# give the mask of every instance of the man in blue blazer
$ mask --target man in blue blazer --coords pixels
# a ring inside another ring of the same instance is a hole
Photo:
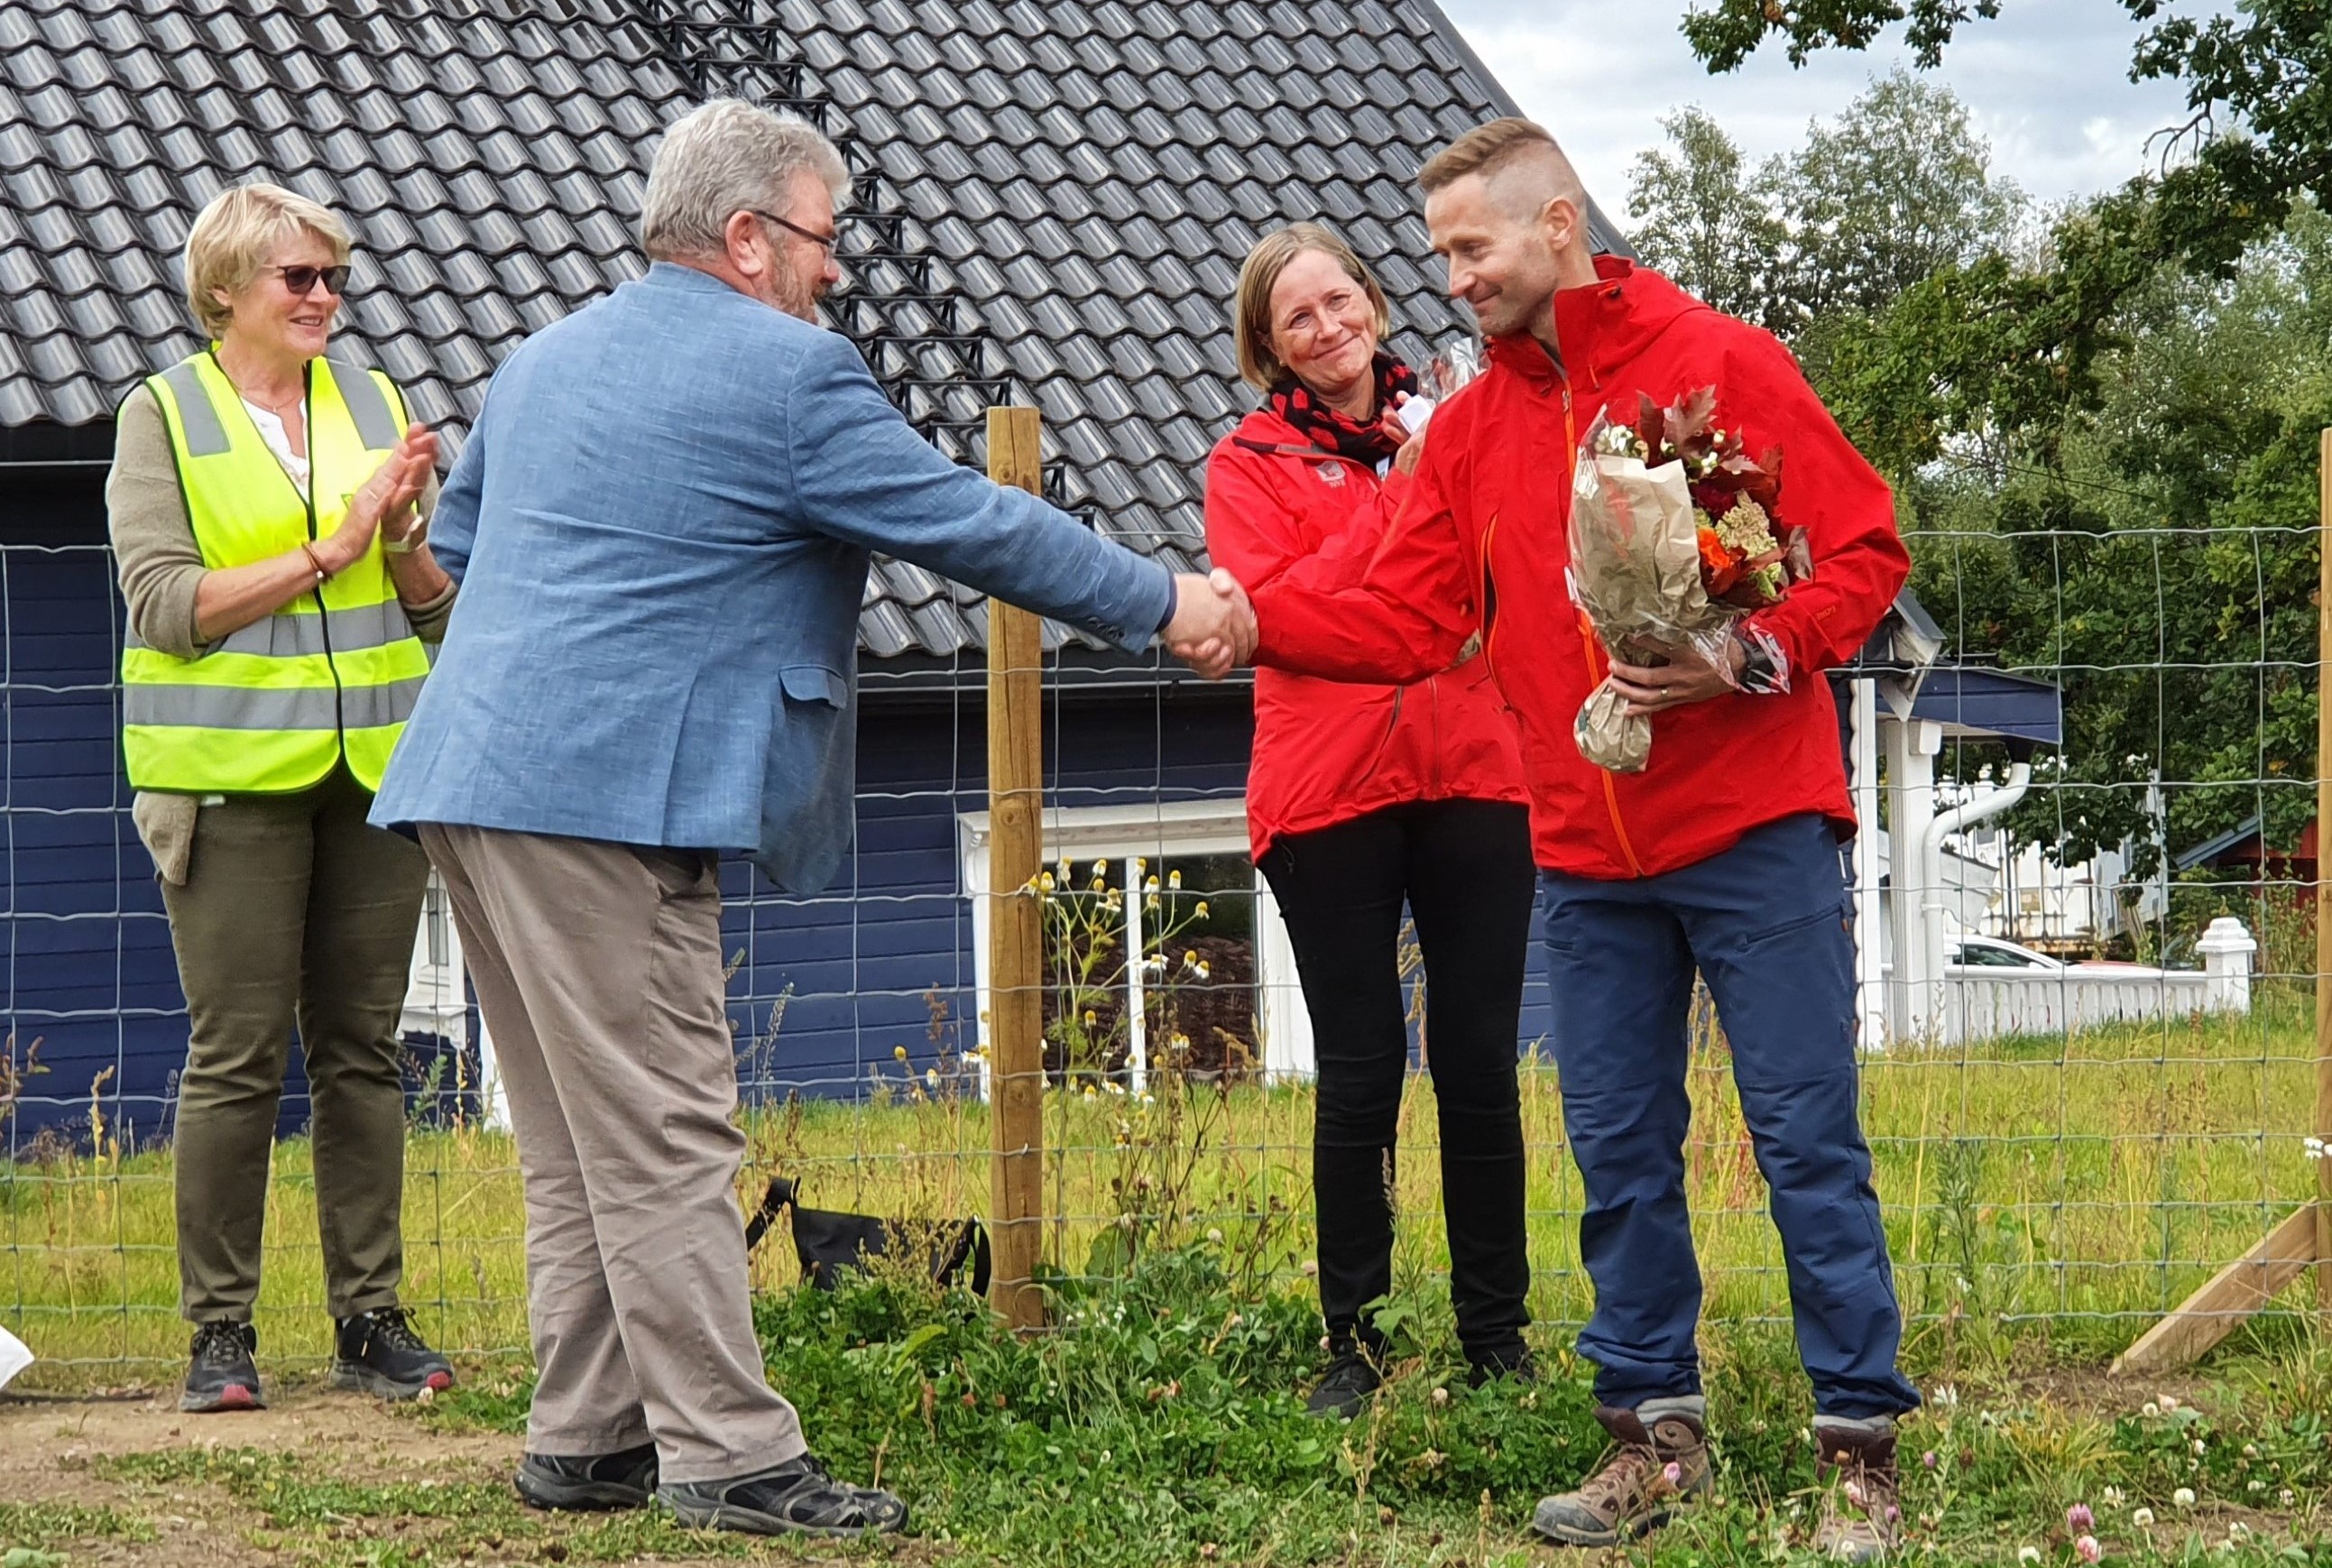
[[[894,1532],[906,1519],[897,1497],[833,1479],[808,1452],[796,1411],[768,1384],[752,1326],[736,1178],[743,1152],[719,929],[718,857],[742,852],[789,890],[820,887],[846,854],[852,814],[855,629],[872,550],[881,550],[1139,651],[1158,636],[1211,675],[1253,649],[1252,614],[1229,578],[1177,578],[1031,497],[949,463],[903,423],[849,341],[816,325],[816,299],[835,282],[834,210],[848,182],[836,149],[808,124],[733,100],[714,100],[672,125],[655,158],[641,217],[648,274],[528,339],[500,368],[435,510],[432,545],[462,589],[442,650],[379,788],[372,820],[416,828],[445,882],[510,1104],[526,1193],[530,1330],[540,1375],[517,1490],[538,1507],[637,1506],[658,1496],[687,1523],[772,1534]]]

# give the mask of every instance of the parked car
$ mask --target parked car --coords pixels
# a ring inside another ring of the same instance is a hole
[[[1976,935],[1946,938],[1946,973],[1953,978],[2005,978],[2019,972],[2025,974],[2106,971],[2121,978],[2157,978],[2165,972],[2157,968],[2109,961],[2086,961],[2071,965],[2004,939]]]

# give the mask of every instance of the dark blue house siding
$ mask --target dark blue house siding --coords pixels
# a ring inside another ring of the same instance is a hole
[[[761,1038],[788,984],[780,1028],[754,1087],[766,1094],[858,1095],[871,1086],[874,1071],[899,1081],[895,1048],[906,1047],[918,1075],[941,1053],[967,1049],[976,1039],[977,992],[971,908],[960,884],[958,817],[986,808],[986,732],[980,699],[885,701],[875,680],[860,722],[855,852],[835,886],[817,898],[786,898],[741,864],[724,873],[726,948],[743,961],[731,982],[731,1014],[741,1042]],[[1048,798],[1063,808],[1240,796],[1252,722],[1243,693],[1169,693],[1136,687],[1055,702],[1047,728]]]
[[[101,538],[102,505],[94,473],[69,497],[67,525],[48,524],[16,504],[0,505],[0,822],[6,861],[5,1028],[20,1053],[37,1038],[42,1066],[7,1129],[6,1147],[19,1152],[45,1126],[85,1136],[94,1085],[107,1126],[145,1141],[166,1135],[186,1038],[185,1009],[151,865],[135,834],[119,760],[115,672],[122,613]],[[835,887],[817,898],[782,896],[740,861],[724,869],[724,946],[735,963],[730,1008],[759,1093],[864,1094],[877,1069],[898,1078],[894,1047],[905,1047],[919,1074],[942,1048],[957,1052],[972,1043],[977,1005],[970,906],[959,883],[957,817],[985,808],[986,741],[977,669],[963,693],[897,693],[871,668],[861,721],[855,852]],[[1240,690],[1154,687],[1138,677],[1109,691],[1051,696],[1046,747],[1051,799],[1066,808],[1238,796],[1242,789],[1252,722]],[[1545,1032],[1544,985],[1534,943],[1524,1013],[1524,1042]],[[307,1121],[305,1082],[293,1051],[280,1127],[292,1133]],[[781,1024],[769,1050],[754,1051],[788,986]]]

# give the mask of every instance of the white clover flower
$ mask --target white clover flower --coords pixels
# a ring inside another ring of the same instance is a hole
[[[1954,1385],[1946,1383],[1939,1386],[1933,1391],[1929,1396],[1931,1403],[1946,1408],[1956,1407],[1960,1401],[1960,1396]]]
[[[2140,1506],[2133,1511],[2131,1521],[2133,1526],[2141,1529],[2149,1529],[2155,1523],[2155,1515],[2149,1507]]]
[[[2042,1554],[2037,1546],[2027,1544],[2019,1548],[2018,1560],[2020,1563],[2040,1563],[2042,1560]]]
[[[2191,1443],[2191,1452],[2198,1458],[2204,1455],[2207,1450],[2207,1445],[2203,1439],[2197,1439]]]
[[[2146,1417],[2152,1418],[2160,1415],[2160,1409],[2155,1401],[2149,1400],[2141,1406],[2141,1414]]]
[[[2173,1411],[2178,1409],[2180,1402],[2177,1397],[2165,1392],[2158,1396],[2158,1401],[2162,1410],[2165,1411]]]
[[[2115,1486],[2107,1486],[2102,1489],[2101,1499],[2109,1507],[2117,1508],[2121,1506],[2125,1499],[2125,1495],[2122,1489]]]
[[[2192,1488],[2179,1487],[2174,1491],[2172,1500],[2173,1506],[2183,1509],[2193,1506],[2196,1501],[2196,1495]]]

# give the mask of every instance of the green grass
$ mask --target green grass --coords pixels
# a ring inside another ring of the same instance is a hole
[[[1304,1416],[1297,1392],[1319,1362],[1313,1304],[1296,1288],[1256,1278],[1228,1238],[1142,1250],[1106,1279],[1050,1281],[1057,1333],[1015,1337],[971,1300],[887,1267],[834,1294],[787,1290],[757,1303],[757,1325],[773,1378],[800,1406],[812,1444],[846,1477],[877,1478],[910,1501],[916,1534],[908,1543],[814,1549],[811,1557],[1041,1568],[1148,1568],[1165,1563],[1428,1568],[1578,1562],[1529,1544],[1527,1516],[1542,1493],[1576,1483],[1604,1450],[1583,1367],[1555,1332],[1539,1334],[1546,1376],[1535,1387],[1466,1388],[1429,1286],[1408,1286],[1389,1304],[1397,1352],[1389,1387],[1362,1420],[1332,1426]],[[1902,1429],[1910,1555],[1935,1563],[2012,1564],[2028,1545],[2053,1564],[2073,1562],[2065,1509],[2091,1506],[2110,1563],[2332,1563],[2332,1351],[2285,1328],[2248,1331],[2168,1408],[2156,1389],[2021,1375],[2025,1342],[1965,1353],[1949,1382],[1930,1367],[1931,1404]],[[347,1475],[331,1451],[187,1447],[97,1458],[87,1488],[103,1506],[0,1509],[0,1544],[98,1557],[200,1492],[228,1506],[202,1508],[210,1539],[319,1568],[447,1568],[463,1562],[585,1562],[733,1556],[801,1562],[796,1549],[683,1530],[659,1513],[547,1517],[517,1507],[495,1462],[437,1457],[427,1435]],[[1717,1492],[1624,1560],[1658,1565],[1803,1563],[1822,1499],[1804,1430],[1811,1411],[1782,1332],[1728,1324],[1705,1337]],[[530,1393],[522,1364],[475,1365],[453,1396],[389,1416],[444,1433],[521,1430]]]
[[[2079,1360],[2109,1353],[2315,1191],[2302,1144],[2313,1109],[2312,1025],[2302,1000],[2263,988],[2261,1010],[2245,1018],[2180,1019],[2043,1039],[1873,1057],[1864,1074],[1865,1114],[1902,1292],[1922,1354],[1959,1353],[1940,1342],[2002,1332]],[[1309,1091],[1189,1088],[1147,1105],[1107,1093],[1048,1095],[1047,1255],[1072,1274],[1111,1254],[1095,1243],[1126,1215],[1171,1239],[1222,1231],[1247,1273],[1293,1282],[1310,1248]],[[47,1359],[33,1375],[54,1386],[152,1370],[181,1355],[168,1152],[100,1153],[0,1170],[0,1317]],[[750,1115],[749,1203],[773,1170],[802,1176],[812,1205],[938,1219],[988,1209],[988,1119],[980,1104],[923,1096],[894,1068],[875,1104],[776,1107]],[[440,1343],[485,1355],[524,1348],[522,1218],[513,1151],[506,1137],[466,1129],[415,1133],[407,1154],[406,1293]],[[1719,1040],[1696,1054],[1690,1179],[1712,1320],[1772,1320],[1785,1310],[1780,1257]],[[309,1147],[296,1139],[275,1148],[260,1325],[270,1360],[288,1365],[328,1353]],[[1543,1065],[1524,1071],[1535,1315],[1544,1324],[1578,1323],[1590,1305],[1574,1245],[1579,1185],[1563,1151],[1555,1075]],[[1445,1266],[1430,1082],[1416,1081],[1403,1110],[1399,1272],[1410,1282]],[[756,1261],[757,1285],[772,1288],[794,1278],[780,1233]]]

